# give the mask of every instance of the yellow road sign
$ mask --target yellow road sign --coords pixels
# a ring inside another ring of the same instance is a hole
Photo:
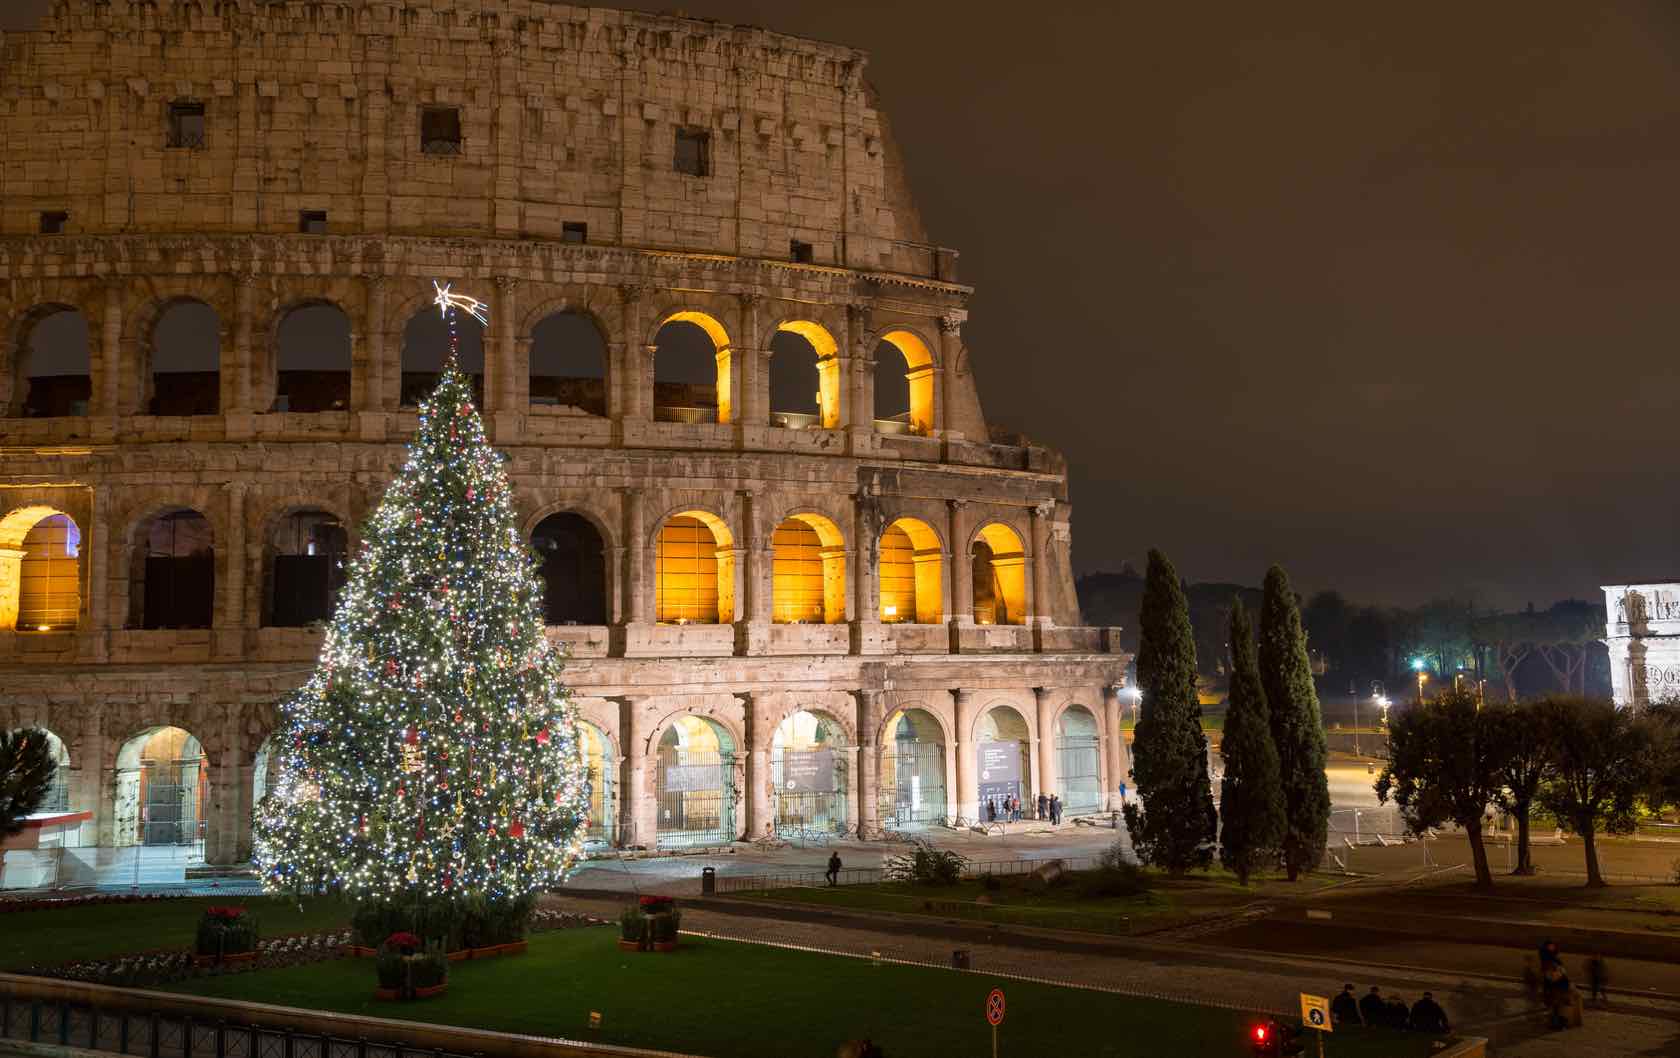
[[[1332,1026],[1328,998],[1309,995],[1304,993],[1300,995],[1303,1027],[1325,1032],[1333,1031]]]

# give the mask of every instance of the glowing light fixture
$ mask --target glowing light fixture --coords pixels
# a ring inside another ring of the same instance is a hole
[[[440,284],[433,280],[436,296],[433,303],[439,307],[441,315],[447,318],[451,309],[459,309],[465,311],[484,325],[488,325],[488,305],[470,296],[452,292],[452,284]]]

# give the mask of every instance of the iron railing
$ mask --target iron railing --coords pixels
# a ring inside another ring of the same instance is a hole
[[[718,893],[770,890],[786,888],[824,887],[830,884],[824,871],[813,869],[808,871],[755,874],[721,875],[716,879]],[[963,878],[976,878],[988,875],[1027,875],[1051,862],[1058,862],[1068,871],[1093,869],[1100,863],[1097,857],[1055,857],[1051,858],[992,861],[971,861],[964,867]],[[844,868],[839,872],[838,885],[859,885],[876,884],[889,880],[883,868]]]

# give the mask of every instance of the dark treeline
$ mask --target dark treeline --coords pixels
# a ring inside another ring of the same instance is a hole
[[[1458,600],[1437,600],[1412,608],[1358,604],[1329,589],[1301,600],[1301,616],[1320,693],[1328,698],[1367,697],[1378,682],[1390,697],[1401,700],[1414,694],[1414,661],[1422,660],[1430,679],[1426,694],[1459,677],[1482,687],[1489,698],[1507,700],[1559,693],[1608,698],[1611,689],[1607,653],[1601,641],[1605,621],[1603,604],[1577,598],[1506,613]],[[1252,612],[1259,607],[1261,588],[1227,583],[1183,583],[1203,681],[1220,688],[1226,683],[1227,636],[1232,600],[1239,597]],[[1117,573],[1092,573],[1078,578],[1077,590],[1084,620],[1092,625],[1120,625],[1125,649],[1135,652],[1144,578],[1128,565]]]

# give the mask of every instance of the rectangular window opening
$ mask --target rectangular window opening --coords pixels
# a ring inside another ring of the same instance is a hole
[[[63,234],[67,228],[69,213],[65,211],[45,211],[40,214],[40,234],[55,235]]]
[[[459,155],[462,149],[462,138],[460,112],[456,107],[425,107],[421,115],[421,148],[423,153],[435,155]]]
[[[704,177],[709,175],[709,156],[710,134],[706,130],[691,128],[679,128],[676,133],[674,160],[674,170],[691,176]]]
[[[304,210],[299,213],[299,229],[300,233],[316,235],[323,235],[327,233],[328,215],[326,211]]]
[[[172,148],[201,149],[205,146],[206,121],[204,104],[193,102],[172,102],[169,107],[168,146]]]
[[[814,251],[813,244],[796,239],[790,241],[790,259],[796,263],[811,264],[814,260]]]
[[[569,243],[583,244],[587,242],[588,224],[583,222],[564,222],[562,230],[562,242]]]

